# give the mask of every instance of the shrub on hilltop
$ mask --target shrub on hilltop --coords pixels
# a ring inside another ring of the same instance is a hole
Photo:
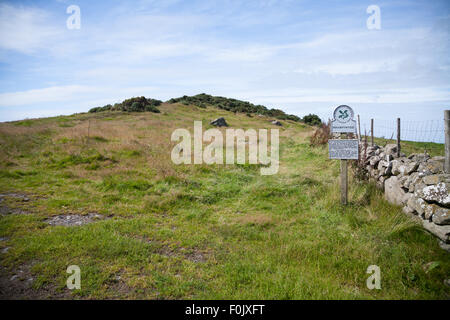
[[[269,109],[262,105],[255,105],[249,102],[235,99],[209,95],[204,93],[192,96],[184,96],[177,98],[173,98],[167,101],[169,103],[180,103],[186,105],[194,105],[203,108],[207,106],[212,106],[221,109],[233,112],[237,112],[247,114],[259,114],[283,120],[290,120],[298,122],[302,120],[294,115],[289,115],[278,109]]]
[[[322,120],[317,115],[313,114],[310,114],[303,117],[303,122],[305,122],[307,124],[315,126],[319,126],[322,125]]]
[[[96,107],[89,110],[91,113],[107,111],[116,111],[139,112],[143,112],[147,111],[157,113],[161,112],[156,108],[163,102],[155,99],[148,99],[143,96],[139,97],[135,97],[125,100],[121,103],[117,103],[113,105],[109,104],[102,107]]]

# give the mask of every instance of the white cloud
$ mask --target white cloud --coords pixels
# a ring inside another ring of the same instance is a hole
[[[125,88],[103,87],[96,87],[80,85],[71,85],[69,86],[56,86],[19,92],[4,93],[0,94],[0,107],[8,107],[38,104],[53,102],[65,102],[84,101],[88,100],[91,102],[99,96],[105,97],[99,101],[109,101],[106,103],[122,100],[130,96],[137,95],[142,95],[145,93],[153,93],[153,95],[158,91],[158,87],[137,87]]]
[[[423,87],[425,88],[379,90],[375,88],[370,90],[353,90],[349,88],[346,90],[335,90],[327,88],[312,88],[306,89],[290,88],[271,90],[246,92],[236,95],[244,99],[251,99],[260,103],[275,104],[313,102],[327,102],[332,103],[345,101],[347,103],[414,103],[428,101],[450,101],[450,92],[441,90],[431,87]]]
[[[14,7],[4,3],[0,5],[0,47],[6,49],[10,49],[29,54],[45,46],[48,41],[58,35],[62,31],[48,25],[50,15],[47,12],[37,8],[23,7]]]
[[[323,64],[314,66],[297,69],[293,72],[309,74],[314,73],[327,73],[331,75],[354,75],[366,73],[383,72],[389,72],[396,71],[400,59],[389,59],[391,60],[379,61],[367,61],[344,63]]]

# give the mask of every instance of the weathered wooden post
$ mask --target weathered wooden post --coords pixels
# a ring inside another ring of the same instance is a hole
[[[89,144],[90,138],[90,118],[88,121],[87,139],[87,144]]]
[[[400,142],[401,131],[400,124],[401,126],[400,122],[400,118],[397,118],[397,157],[400,157],[400,147],[401,149]]]
[[[367,133],[365,128],[365,136],[364,141],[366,149],[368,144],[367,137]]]
[[[348,159],[359,160],[359,139],[347,139],[329,139],[329,159],[338,159],[341,161],[340,166],[341,204],[346,205],[348,202]],[[349,106],[341,105],[334,110],[334,118],[331,122],[331,132],[334,133],[346,134],[351,133],[356,134],[356,121],[353,120],[354,114],[353,110]]]
[[[445,131],[445,160],[444,169],[445,173],[449,173],[450,175],[450,110],[446,110],[444,111]]]
[[[371,145],[374,146],[374,120],[372,117],[371,122]]]
[[[360,116],[359,114],[357,115],[358,121],[358,132],[359,140],[362,141],[361,131],[360,122]]]
[[[341,187],[341,204],[346,205],[348,202],[348,169],[347,160],[345,159],[341,159],[340,167],[341,173],[340,179]]]

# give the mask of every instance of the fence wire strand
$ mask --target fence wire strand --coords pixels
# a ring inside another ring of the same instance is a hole
[[[409,120],[401,120],[400,131],[400,138],[405,141],[426,142],[444,143],[444,122],[442,118],[441,120],[425,120],[421,121]],[[382,120],[374,119],[374,137],[389,139],[397,139],[397,119],[393,120]],[[371,136],[370,127],[371,129],[370,119],[361,120],[361,134],[364,135],[364,130],[366,130],[368,136]]]

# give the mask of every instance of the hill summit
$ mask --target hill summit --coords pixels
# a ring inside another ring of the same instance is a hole
[[[259,114],[276,118],[282,120],[290,120],[298,122],[302,121],[298,116],[286,114],[285,112],[279,109],[270,109],[262,105],[255,105],[249,102],[236,99],[210,95],[208,94],[203,93],[193,96],[181,96],[183,97],[169,99],[166,103],[172,104],[179,103],[186,105],[194,105],[203,108],[210,106],[236,113],[245,113],[248,115],[255,114]],[[102,107],[96,107],[89,110],[89,112],[116,111],[143,112],[148,111],[158,113],[159,111],[156,107],[162,104],[162,101],[154,99],[148,99],[142,96],[143,97],[136,97],[124,100],[122,103],[117,103],[113,105],[109,104]]]

